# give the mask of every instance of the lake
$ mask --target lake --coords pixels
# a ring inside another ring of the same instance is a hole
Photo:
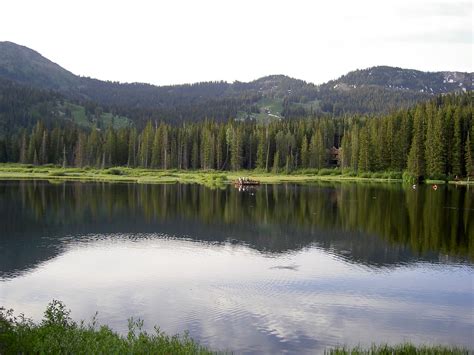
[[[374,342],[459,345],[473,349],[474,310],[474,189],[463,186],[441,186],[437,191],[423,185],[415,189],[400,184],[324,183],[305,185],[268,185],[241,192],[231,186],[220,190],[197,185],[156,185],[31,181],[0,181],[0,305],[40,320],[47,304],[54,298],[64,301],[75,319],[90,320],[97,310],[99,323],[110,325],[115,330],[126,333],[128,317],[143,318],[147,330],[156,325],[169,334],[189,332],[190,337],[213,349],[229,350],[241,353],[315,353],[336,345],[369,345]]]

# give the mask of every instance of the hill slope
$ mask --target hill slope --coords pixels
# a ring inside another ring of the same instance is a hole
[[[382,113],[398,108],[411,106],[417,102],[431,98],[433,95],[459,91],[471,90],[472,73],[446,72],[431,73],[383,66],[353,71],[337,79],[321,85],[316,85],[282,75],[267,76],[248,83],[239,82],[229,83],[221,81],[169,86],[157,86],[140,83],[122,83],[99,80],[77,76],[45,58],[33,50],[10,42],[0,42],[0,78],[41,89],[53,90],[72,100],[81,101],[91,101],[121,115],[130,117],[139,123],[151,118],[170,121],[201,120],[207,117],[222,120],[230,118],[267,120],[266,119],[302,117],[327,113],[338,115],[345,113],[367,114]]]

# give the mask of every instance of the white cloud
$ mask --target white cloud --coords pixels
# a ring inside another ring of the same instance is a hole
[[[452,1],[342,1],[277,1],[263,0],[221,1],[215,0],[187,1],[183,0],[155,2],[142,0],[128,1],[95,1],[87,0],[79,2],[18,0],[2,3],[3,16],[0,25],[0,40],[8,40],[31,47],[74,73],[108,80],[149,82],[157,84],[170,84],[211,80],[246,81],[270,74],[285,74],[318,83],[340,76],[350,70],[377,65],[391,65],[426,70],[453,70],[472,71],[472,11],[471,3]]]

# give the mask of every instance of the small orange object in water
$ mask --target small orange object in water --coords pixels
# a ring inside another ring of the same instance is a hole
[[[436,184],[432,186],[433,190],[437,190],[438,186]]]

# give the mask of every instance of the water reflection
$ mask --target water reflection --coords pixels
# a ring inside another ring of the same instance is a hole
[[[472,347],[472,284],[472,271],[468,266],[416,264],[392,269],[382,268],[375,272],[371,267],[347,262],[318,248],[308,248],[295,252],[266,257],[256,250],[240,245],[222,245],[164,238],[159,235],[149,234],[133,240],[123,235],[89,237],[87,242],[73,243],[63,254],[43,264],[32,272],[24,274],[1,284],[0,302],[39,319],[46,303],[53,298],[64,300],[74,311],[73,316],[78,319],[88,318],[99,309],[99,320],[122,332],[126,331],[126,319],[131,315],[144,319],[147,326],[158,324],[168,333],[188,331],[193,338],[216,349],[228,349],[238,352],[280,353],[286,351],[301,353],[314,353],[337,344],[366,345],[383,340],[390,343],[404,342],[454,344]]]
[[[77,183],[51,184],[47,182],[8,181],[0,183],[0,215],[3,221],[0,231],[0,276],[32,268],[37,264],[60,253],[70,236],[93,234],[124,233],[160,233],[206,241],[243,243],[262,252],[279,253],[295,250],[314,244],[355,262],[379,266],[386,266],[420,260],[433,261],[473,261],[474,215],[474,192],[464,187],[443,187],[435,191],[425,187],[414,191],[398,185],[364,185],[360,184],[320,185],[283,185],[263,186],[250,192],[240,192],[235,189],[213,190],[197,185],[152,185],[89,183]]]

